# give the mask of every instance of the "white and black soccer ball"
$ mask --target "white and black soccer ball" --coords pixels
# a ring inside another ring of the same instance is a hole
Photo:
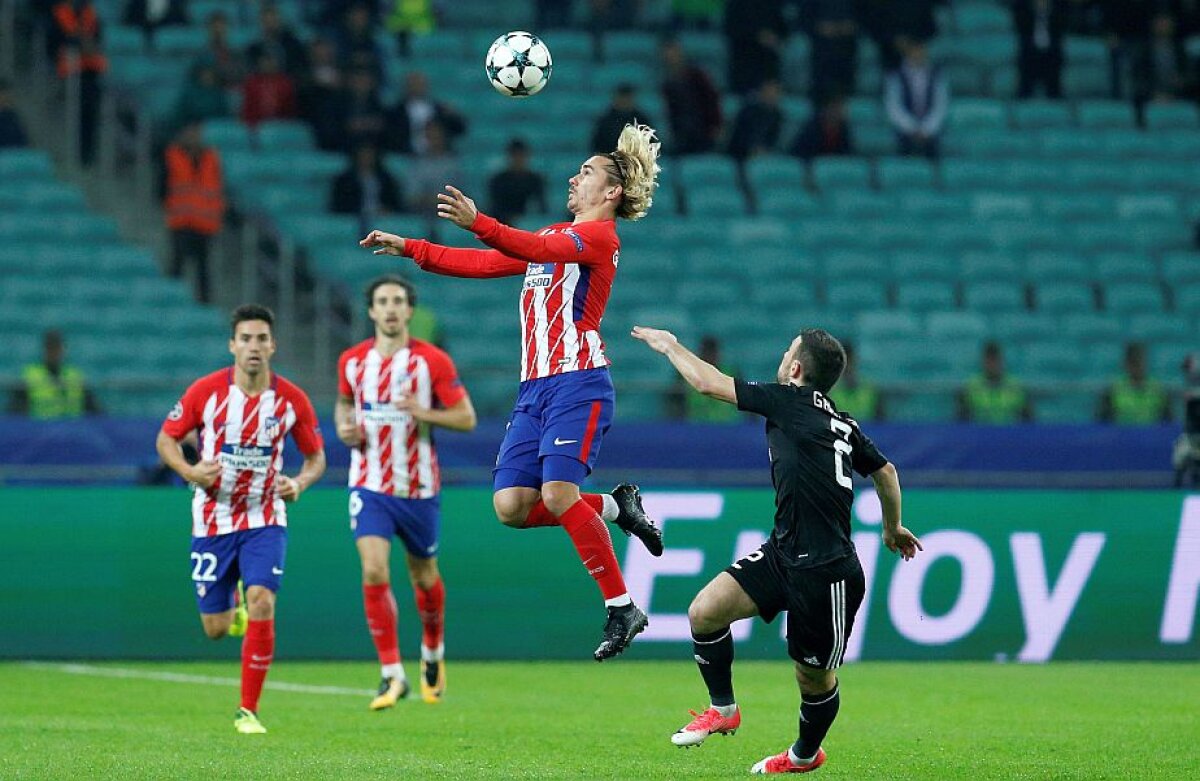
[[[536,35],[523,31],[512,31],[497,38],[488,51],[485,62],[485,70],[491,85],[504,96],[520,98],[532,96],[543,89],[551,76],[552,60],[548,47]]]

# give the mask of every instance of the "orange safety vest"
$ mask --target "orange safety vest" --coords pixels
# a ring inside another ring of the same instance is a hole
[[[99,22],[94,7],[89,4],[78,13],[71,2],[63,2],[54,7],[53,16],[63,34],[69,39],[81,39],[85,33],[95,40],[99,31]],[[63,45],[58,52],[57,73],[60,78],[65,78],[73,73],[88,72],[102,73],[107,70],[107,58],[99,52],[86,54],[78,53],[73,55],[69,51],[71,47]]]
[[[198,160],[175,143],[166,150],[167,192],[165,207],[167,224],[170,229],[185,229],[211,235],[220,231],[225,204],[222,194],[222,180],[219,158],[213,149],[205,149]]]

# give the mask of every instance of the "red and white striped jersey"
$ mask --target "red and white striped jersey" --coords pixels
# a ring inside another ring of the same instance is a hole
[[[420,240],[406,240],[404,252],[426,271],[460,277],[492,277],[525,275],[520,302],[520,314],[523,331],[521,381],[610,365],[598,329],[612,290],[619,259],[619,241],[614,220],[554,224],[533,233],[512,228],[480,213],[471,230],[494,250],[476,250],[445,247]]]
[[[369,339],[341,353],[339,364],[339,391],[343,398],[353,398],[358,422],[366,432],[364,442],[351,450],[349,486],[406,498],[431,498],[440,492],[440,472],[430,424],[416,421],[406,412],[395,408],[393,402],[410,395],[420,406],[447,408],[459,403],[467,394],[448,355],[437,347],[418,339],[410,339],[408,345],[387,358],[374,348],[375,339]]]
[[[285,502],[276,494],[275,482],[283,467],[284,438],[290,433],[302,454],[311,455],[324,448],[313,406],[305,393],[294,384],[273,373],[269,387],[257,396],[247,396],[235,383],[232,366],[202,377],[191,385],[163,423],[162,430],[174,439],[182,439],[193,431],[199,431],[199,450],[201,459],[219,461],[225,468],[211,488],[195,488],[193,503],[193,537],[213,536],[273,525],[286,526]]]

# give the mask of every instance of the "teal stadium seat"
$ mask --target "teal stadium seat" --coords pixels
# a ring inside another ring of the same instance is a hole
[[[1007,10],[997,4],[986,2],[964,2],[955,5],[953,15],[955,26],[959,33],[968,35],[984,33],[1005,33],[1011,31],[1012,23],[1011,16]]]
[[[1062,251],[1035,251],[1027,254],[1025,260],[1025,279],[1039,285],[1045,282],[1091,282],[1095,276],[1092,265],[1078,253]]]
[[[1120,160],[1157,158],[1161,156],[1163,144],[1156,134],[1147,133],[1137,129],[1126,129],[1108,129],[1089,135],[1100,142],[1102,154],[1107,158]]]
[[[931,220],[939,220],[943,218],[956,219],[964,216],[970,206],[962,196],[934,191],[915,190],[903,193],[903,197],[899,199],[899,213],[908,215],[920,221]]]
[[[902,281],[897,284],[896,291],[897,306],[901,309],[916,312],[950,309],[956,305],[956,294],[955,287],[951,282],[932,280],[922,280],[920,281]]]
[[[1058,318],[1048,313],[1038,312],[1017,311],[1012,312],[997,312],[989,317],[991,331],[990,336],[998,340],[1004,345],[1013,344],[1023,345],[1045,337],[1049,333],[1055,333],[1058,326]]]
[[[687,196],[688,214],[698,218],[704,218],[708,216],[722,217],[744,215],[747,211],[747,203],[743,193],[731,182],[725,186],[699,187],[690,189]]]
[[[1096,394],[1088,391],[1054,391],[1037,397],[1032,404],[1034,419],[1037,423],[1052,424],[1085,424],[1093,421],[1097,404]]]
[[[947,190],[953,191],[986,189],[1000,187],[1007,176],[1008,162],[976,159],[948,159],[943,161],[941,168],[942,181]]]
[[[860,339],[865,340],[910,339],[917,340],[923,335],[919,318],[910,312],[889,310],[863,312],[857,315],[856,320],[857,332]]]
[[[1166,129],[1155,132],[1154,137],[1157,141],[1157,155],[1163,158],[1185,161],[1194,161],[1200,154],[1200,134],[1193,129],[1183,128],[1179,129]]]
[[[988,281],[1005,282],[1014,281],[1020,277],[1020,265],[1013,255],[1001,252],[968,252],[961,257],[959,265],[959,276],[965,282],[971,283]]]
[[[1123,101],[1105,100],[1078,100],[1076,106],[1076,113],[1080,127],[1087,130],[1122,128],[1132,129],[1134,125],[1134,116],[1131,104]],[[1084,39],[1091,45],[1091,39]]]
[[[729,306],[732,302],[744,300],[745,286],[741,280],[704,278],[694,278],[680,281],[673,292],[677,303],[695,313],[695,320],[701,323],[705,312],[718,308]]]
[[[1075,344],[1068,344],[1061,340],[1031,343],[1019,353],[1022,367],[1021,373],[1033,384],[1046,384],[1068,382],[1080,379],[1084,372],[1085,360],[1081,352]]]
[[[832,207],[833,212],[843,218],[858,219],[882,218],[895,213],[897,209],[898,198],[894,195],[859,189],[834,190],[826,195],[827,201]]]
[[[869,189],[871,185],[871,170],[869,161],[861,158],[843,157],[816,158],[811,165],[811,169],[813,180],[819,190],[826,192],[845,189],[858,190]]]
[[[967,309],[983,313],[994,313],[1008,311],[1025,310],[1025,292],[1023,286],[1015,282],[987,281],[986,282],[968,283],[963,284],[963,300]]]
[[[1190,103],[1180,101],[1168,103],[1149,103],[1145,108],[1145,120],[1146,126],[1150,131],[1169,129],[1195,129],[1200,128],[1200,116],[1195,105]]]
[[[0,179],[9,182],[26,179],[52,180],[54,176],[53,168],[49,155],[42,150],[25,148],[0,149]]]
[[[1096,99],[1108,96],[1111,90],[1109,77],[1106,69],[1086,64],[1080,64],[1068,62],[1063,73],[1063,86],[1065,94],[1086,98]]]
[[[1200,252],[1189,250],[1177,250],[1164,253],[1162,259],[1161,273],[1164,280],[1172,286],[1191,283],[1200,283]]]
[[[1016,59],[1016,36],[1010,32],[964,35],[946,41],[951,47],[956,59],[975,63],[986,68],[1009,67]]]
[[[934,166],[928,160],[909,157],[885,157],[877,160],[877,169],[881,187],[886,190],[895,188],[904,190],[906,198],[912,189],[926,189],[934,187],[936,178]]]
[[[1080,132],[1077,128],[1055,128],[1043,128],[1036,132],[1039,150],[1042,157],[1048,160],[1092,159],[1102,157],[1105,153],[1105,149],[1095,133]]]
[[[1037,137],[1027,132],[1014,132],[1004,128],[963,128],[953,127],[946,135],[944,147],[947,159],[960,158],[995,160],[1005,160],[1036,156],[1038,152]]]
[[[972,63],[950,62],[944,66],[943,71],[949,84],[951,95],[979,95],[987,93],[985,73],[979,67]],[[877,91],[878,90],[861,89],[865,92]]]
[[[1106,285],[1103,289],[1103,297],[1107,311],[1123,318],[1136,313],[1149,313],[1166,311],[1166,307],[1162,289],[1155,283],[1133,282],[1120,282]]]
[[[931,311],[926,318],[926,331],[931,340],[946,341],[969,341],[981,344],[989,335],[990,329],[987,319],[979,313],[962,311]],[[971,353],[974,361],[975,353]]]
[[[1092,287],[1083,283],[1061,282],[1048,282],[1034,286],[1034,297],[1037,309],[1045,313],[1061,315],[1078,312],[1090,312],[1095,310],[1095,297]]]
[[[716,154],[690,156],[675,163],[680,183],[687,189],[705,185],[732,188],[736,186],[737,176],[736,167],[732,159],[725,155]]]
[[[1123,328],[1121,323],[1111,316],[1093,312],[1077,312],[1063,315],[1060,322],[1062,332],[1065,336],[1082,344],[1106,340],[1120,340],[1123,335]]]
[[[1094,261],[1097,280],[1108,284],[1126,282],[1153,282],[1157,277],[1157,270],[1153,261],[1150,257],[1138,254],[1113,252],[1096,255]]]
[[[977,192],[970,194],[971,209],[974,216],[981,219],[1007,219],[1030,218],[1034,213],[1034,200],[1031,195],[1015,193],[989,191]]]
[[[822,260],[825,274],[831,278],[870,277],[876,279],[885,279],[891,275],[885,256],[878,253],[860,250],[836,250],[825,253]]]
[[[53,211],[62,213],[81,212],[87,208],[82,192],[78,188],[53,180],[15,178],[11,180],[5,179],[5,185],[0,191],[0,207],[14,211]]]
[[[1060,221],[1091,220],[1101,220],[1110,219],[1115,216],[1115,200],[1110,194],[1079,192],[1077,193],[1048,193],[1038,195],[1038,212],[1052,219]]]
[[[1011,110],[1014,125],[1019,129],[1026,130],[1040,128],[1063,128],[1071,126],[1073,122],[1071,111],[1068,105],[1061,101],[1049,100],[1027,100],[1014,103]]]
[[[1004,101],[991,98],[962,98],[951,101],[949,108],[949,124],[951,135],[973,130],[986,129],[998,130],[1007,128],[1009,124],[1007,105]]]
[[[1118,196],[1116,203],[1117,214],[1121,219],[1130,220],[1154,219],[1171,220],[1183,219],[1178,198],[1171,194],[1165,193],[1142,193],[1138,194]]]
[[[1196,335],[1196,329],[1190,319],[1185,315],[1162,312],[1148,312],[1134,315],[1128,320],[1127,332],[1130,338],[1151,342],[1166,341],[1186,337],[1190,334]]]
[[[922,423],[940,423],[955,420],[955,396],[949,391],[933,391],[928,392],[905,393],[888,400],[888,414],[890,419]]]
[[[817,299],[816,289],[813,282],[804,280],[790,282],[786,285],[779,284],[778,280],[754,275],[749,281],[750,301],[757,307],[763,307],[771,311],[779,312],[793,310],[798,306],[816,307]],[[769,320],[765,316],[762,320]]]
[[[826,283],[825,298],[828,307],[835,309],[844,309],[848,311],[858,311],[883,308],[887,306],[887,290],[885,285],[879,281],[867,279],[855,280],[831,280]]]
[[[1098,190],[1103,191],[1124,191],[1128,189],[1135,166],[1125,161],[1093,161],[1068,161],[1062,186],[1066,189],[1082,192],[1093,193]]]
[[[313,149],[314,145],[311,127],[306,123],[299,120],[269,120],[260,124],[255,131],[259,142],[264,149],[273,150],[290,150],[305,151]]]
[[[1186,357],[1196,351],[1197,343],[1195,339],[1185,340],[1166,341],[1150,345],[1150,375],[1174,384],[1181,375],[1181,367]]]

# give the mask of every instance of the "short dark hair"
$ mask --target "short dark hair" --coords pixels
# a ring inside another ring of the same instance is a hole
[[[262,305],[253,303],[248,303],[239,306],[232,311],[230,319],[230,329],[231,337],[235,334],[238,324],[249,321],[262,321],[267,323],[271,330],[273,336],[274,316],[272,310]]]
[[[829,391],[836,383],[843,373],[846,363],[846,355],[841,343],[828,332],[822,329],[806,329],[801,332],[801,343],[792,359],[799,361],[803,368],[805,384],[811,386],[824,393]]]
[[[409,305],[413,307],[417,306],[417,295],[415,287],[412,282],[399,275],[393,274],[384,274],[370,281],[366,289],[366,301],[368,309],[373,305],[373,296],[378,288],[385,285],[397,285],[405,290]]]

